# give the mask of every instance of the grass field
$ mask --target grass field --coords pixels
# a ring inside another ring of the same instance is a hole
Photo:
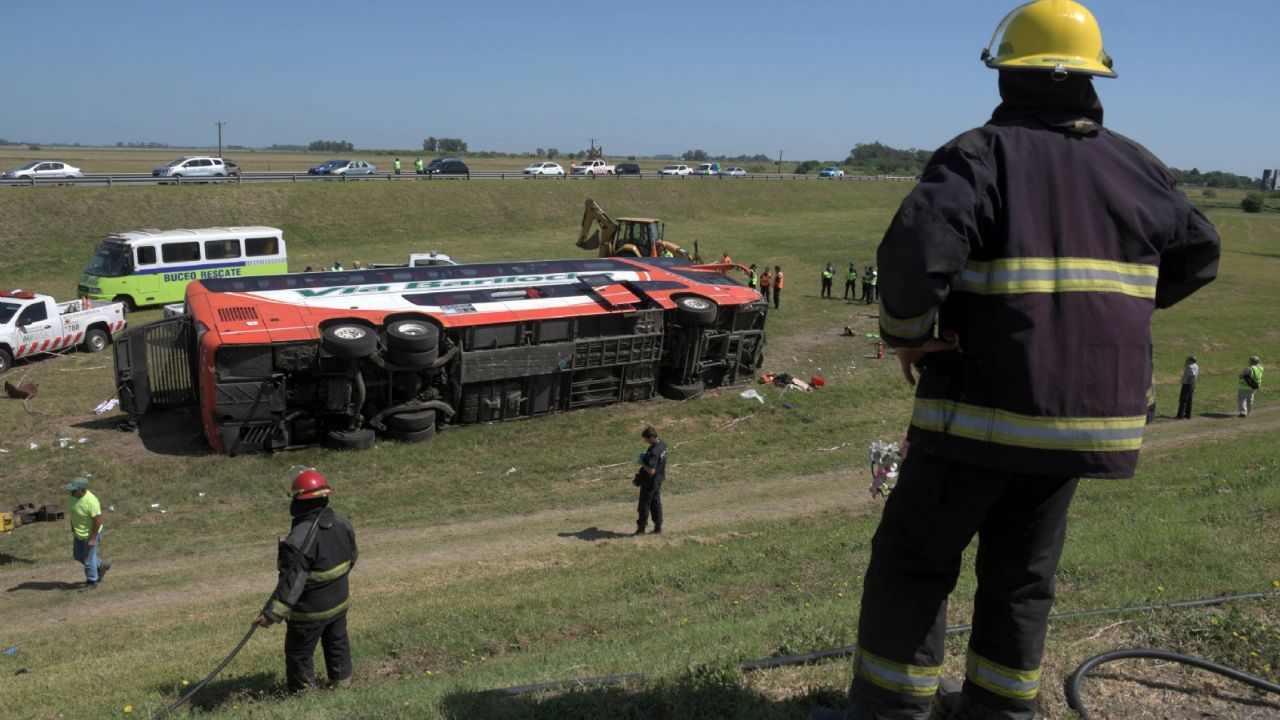
[[[69,297],[98,237],[129,229],[259,223],[284,228],[294,270],[339,259],[386,263],[413,251],[440,250],[467,261],[572,256],[586,190],[612,215],[651,214],[667,221],[667,238],[740,261],[783,265],[789,281],[781,310],[769,316],[768,370],[827,377],[822,392],[791,395],[763,386],[764,405],[725,392],[682,403],[660,401],[587,410],[530,421],[453,429],[422,445],[381,444],[367,452],[300,451],[268,458],[208,455],[192,417],[182,412],[144,420],[139,433],[118,432],[119,413],[95,417],[90,409],[113,394],[109,354],[68,356],[18,366],[5,378],[41,385],[27,411],[16,401],[0,400],[0,504],[63,502],[62,482],[89,472],[108,512],[104,555],[116,565],[98,592],[81,595],[64,525],[37,524],[0,537],[0,648],[19,648],[0,660],[0,717],[77,718],[148,716],[213,667],[242,635],[273,584],[274,541],[288,528],[285,469],[297,463],[319,466],[338,490],[333,504],[356,525],[362,558],[352,577],[355,683],[350,689],[283,698],[280,628],[259,632],[222,676],[194,701],[197,716],[273,718],[801,718],[811,704],[838,702],[849,679],[848,660],[748,674],[735,669],[744,660],[851,644],[868,548],[881,504],[866,497],[865,449],[872,439],[901,439],[911,399],[893,360],[874,360],[872,309],[818,298],[818,275],[825,262],[866,264],[907,185],[865,183],[448,183],[16,189],[0,193],[0,287],[20,286]],[[1267,590],[1280,586],[1280,416],[1265,386],[1253,418],[1234,418],[1235,376],[1249,354],[1280,358],[1280,323],[1271,315],[1280,260],[1280,214],[1243,215],[1233,194],[1220,192],[1207,210],[1225,238],[1220,279],[1184,304],[1158,314],[1153,328],[1161,418],[1149,431],[1139,475],[1130,481],[1085,481],[1072,508],[1070,537],[1059,576],[1059,612]],[[1280,663],[1280,599],[1189,611],[1164,611],[1068,621],[1051,627],[1042,697],[1046,718],[1069,717],[1060,692],[1062,679],[1089,655],[1115,646],[1148,645],[1200,654],[1276,681]],[[1099,671],[1086,696],[1099,717],[1274,717],[1280,703],[1160,665],[1130,662]],[[655,424],[672,447],[665,535],[634,540],[631,467],[643,425]],[[645,676],[625,686],[507,697],[484,689],[626,672]],[[1194,421],[1171,422],[1182,358],[1196,353],[1202,368]],[[967,623],[974,582],[966,571],[949,610],[952,624]],[[959,675],[965,638],[952,639],[947,670]],[[130,316],[135,324],[159,316],[148,310]]]

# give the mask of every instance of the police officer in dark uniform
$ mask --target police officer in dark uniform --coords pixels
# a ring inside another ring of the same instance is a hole
[[[331,685],[341,685],[352,675],[352,664],[345,620],[349,604],[348,575],[358,556],[353,525],[328,507],[328,497],[333,491],[315,468],[295,467],[291,492],[292,531],[279,546],[278,559],[279,579],[271,601],[254,622],[265,628],[281,620],[288,623],[285,639],[286,680],[289,691],[297,692],[317,685],[312,664],[316,645],[322,644],[328,679]]]
[[[878,263],[887,280],[881,297],[880,334],[897,352],[906,381],[917,388],[904,462],[875,534],[864,583],[849,711],[814,710],[811,718],[925,720],[938,700],[953,718],[1029,720],[1035,716],[1046,627],[1055,592],[1054,577],[1065,539],[1067,510],[1079,477],[1122,478],[1134,474],[1145,421],[1145,393],[1151,380],[1150,321],[1153,312],[1182,300],[1216,277],[1220,243],[1216,230],[1177,188],[1171,172],[1139,144],[1106,130],[1092,76],[1115,77],[1093,14],[1073,0],[1035,0],[1011,12],[996,31],[1004,35],[985,63],[998,71],[1002,103],[985,126],[962,134],[933,154],[916,189],[904,200],[878,250]],[[941,693],[947,599],[960,571],[962,552],[977,535],[977,589],[962,690]]]
[[[633,482],[639,489],[637,528],[634,535],[644,535],[651,515],[653,520],[653,534],[661,534],[663,524],[663,512],[661,498],[661,490],[665,477],[667,445],[659,439],[657,431],[649,425],[642,432],[642,436],[648,444],[647,449],[641,453],[638,459],[639,466]]]

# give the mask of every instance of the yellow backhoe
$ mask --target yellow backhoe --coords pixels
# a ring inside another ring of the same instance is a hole
[[[680,247],[663,239],[664,224],[660,220],[649,218],[618,218],[615,222],[593,199],[587,199],[577,246],[586,250],[598,250],[601,257],[619,256],[642,257],[678,257],[701,263],[696,242],[693,256]]]

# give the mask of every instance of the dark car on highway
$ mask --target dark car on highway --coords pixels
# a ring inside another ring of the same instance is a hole
[[[332,170],[338,167],[344,167],[350,162],[347,160],[330,160],[320,165],[313,167],[308,170],[308,174],[313,175],[324,175],[331,174]]]
[[[621,163],[616,166],[615,171],[616,175],[640,175],[641,171],[639,165],[635,163]]]
[[[425,174],[434,175],[470,175],[469,167],[461,160],[454,158],[439,158],[432,161],[427,166],[424,171]]]

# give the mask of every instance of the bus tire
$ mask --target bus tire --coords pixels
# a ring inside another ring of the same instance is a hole
[[[376,439],[376,435],[373,429],[367,428],[353,430],[329,430],[325,436],[325,444],[333,449],[344,450],[355,450],[372,448]]]
[[[103,330],[99,328],[93,328],[87,332],[81,346],[82,350],[87,353],[95,353],[104,350],[109,343],[110,339],[109,335]]]
[[[436,410],[424,410],[392,414],[386,417],[383,422],[390,431],[413,432],[435,427],[436,421]]]
[[[686,400],[695,398],[701,395],[705,390],[705,384],[700,378],[691,383],[685,384],[670,384],[664,383],[660,384],[659,389],[660,394],[667,399],[676,400]]]
[[[419,353],[434,352],[438,346],[439,340],[439,330],[435,324],[425,319],[402,319],[391,323],[386,327],[387,339],[387,346],[391,350]]]
[[[716,303],[707,298],[696,295],[680,295],[673,298],[676,305],[676,318],[682,325],[703,326],[714,324],[718,316],[718,307]]]
[[[337,357],[355,359],[367,357],[373,354],[377,348],[377,336],[373,329],[363,324],[355,322],[339,322],[324,328],[321,343],[324,350]]]
[[[411,370],[421,370],[430,367],[437,358],[436,349],[424,352],[408,352],[396,350],[388,350],[385,356],[388,363],[399,368]]]
[[[112,298],[112,302],[120,303],[123,304],[125,313],[136,311],[137,306],[132,296],[126,295],[118,295]]]
[[[426,428],[414,431],[408,431],[388,430],[386,434],[387,438],[401,442],[410,443],[421,442],[433,437],[436,433],[436,426],[433,424]]]

